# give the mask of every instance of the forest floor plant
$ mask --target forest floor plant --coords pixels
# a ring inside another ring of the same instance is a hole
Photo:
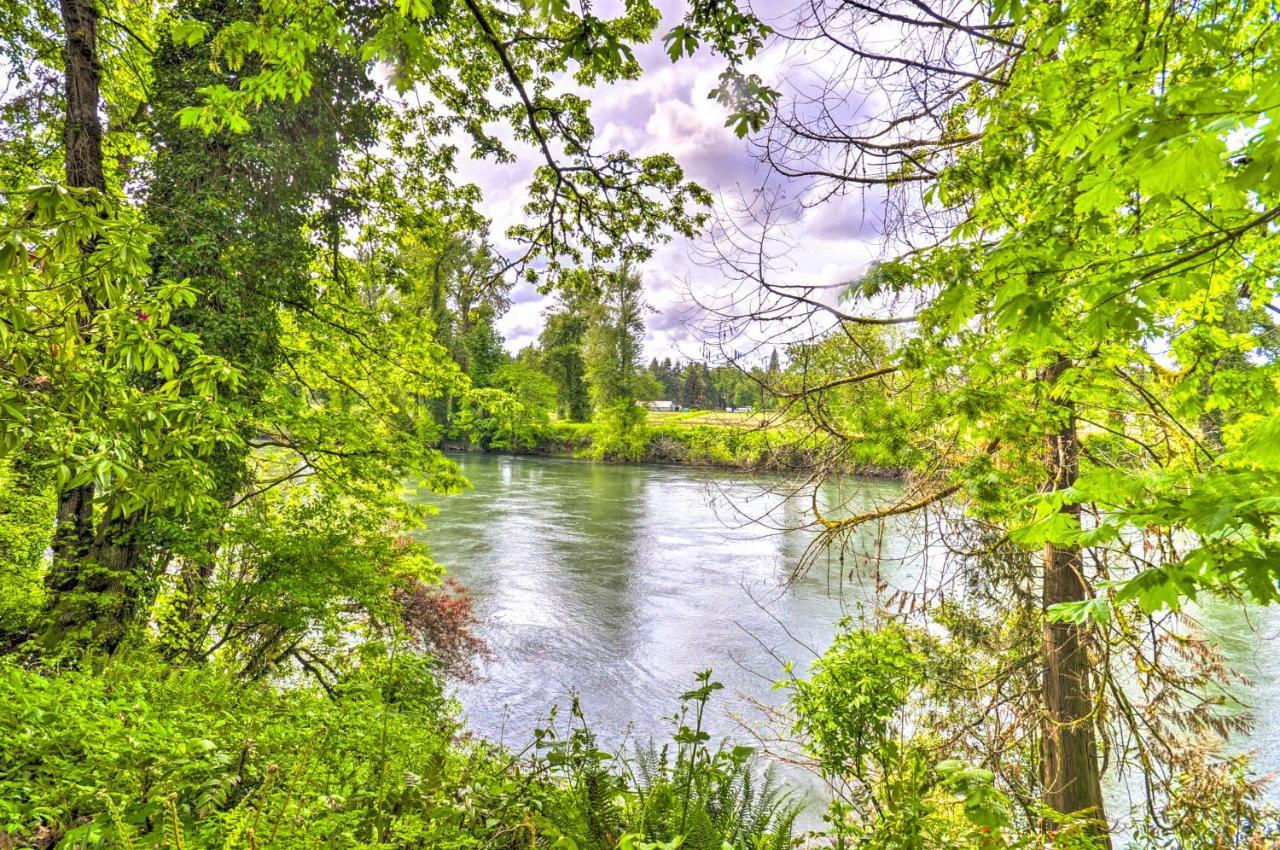
[[[331,694],[311,685],[252,684],[211,665],[177,668],[141,653],[70,671],[29,670],[5,661],[0,671],[0,848],[227,850],[318,848],[696,848],[700,850],[779,850],[792,845],[797,808],[744,748],[712,747],[700,723],[716,685],[703,673],[698,688],[685,695],[674,741],[611,754],[600,749],[575,700],[567,729],[558,732],[553,718],[523,752],[512,752],[466,734],[431,665],[418,655],[371,651]]]

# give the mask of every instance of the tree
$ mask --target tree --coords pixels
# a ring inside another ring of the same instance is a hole
[[[648,39],[658,19],[652,5],[632,5],[620,19],[477,2],[453,9],[285,3],[103,4],[67,0],[59,20],[34,5],[18,4],[0,23],[3,47],[22,89],[4,104],[6,146],[0,264],[6,290],[0,357],[3,448],[52,476],[59,504],[45,636],[113,651],[133,627],[152,621],[175,569],[191,602],[224,553],[219,528],[276,487],[344,485],[396,513],[373,489],[416,468],[451,487],[447,467],[427,449],[441,434],[422,402],[443,399],[445,415],[467,389],[431,335],[432,323],[472,377],[485,383],[503,356],[492,324],[515,273],[555,286],[585,255],[603,263],[644,259],[668,233],[694,233],[707,195],[684,178],[671,157],[595,152],[585,99],[558,91],[551,78],[571,68],[585,86],[639,74],[627,44]],[[542,153],[525,222],[509,233],[523,251],[499,260],[474,238],[452,252],[446,235],[484,233],[474,188],[453,185],[451,132],[465,130],[477,155],[510,158],[497,124]],[[393,88],[430,90],[433,107],[374,105],[382,70],[391,67]],[[759,46],[762,28],[717,47],[735,64]],[[52,114],[37,87],[54,73],[63,75],[63,114]],[[454,276],[410,279],[420,260]],[[427,284],[457,283],[450,299]],[[258,646],[267,656],[289,630]],[[62,179],[49,168],[55,155],[63,162]],[[451,308],[457,328],[437,324]]]
[[[660,362],[654,357],[649,367],[650,374],[661,383],[662,389],[660,397],[679,402],[681,398],[681,388],[682,384],[679,364],[673,364],[671,358],[667,357]]]
[[[663,393],[663,387],[660,381],[647,372],[638,372],[634,379],[632,393],[637,401],[653,401],[661,398]]]
[[[1170,798],[1152,750],[1162,750],[1175,711],[1201,709],[1171,695],[1182,675],[1143,644],[1148,613],[1207,588],[1274,600],[1275,515],[1244,507],[1275,480],[1269,449],[1277,410],[1274,363],[1223,360],[1228,349],[1258,351],[1273,313],[1274,280],[1260,276],[1256,257],[1271,258],[1276,182],[1262,160],[1278,145],[1275,128],[1260,119],[1262,99],[1277,86],[1267,13],[1261,4],[1147,8],[1137,3],[1092,7],[1040,5],[856,4],[816,3],[786,37],[820,43],[843,59],[824,83],[798,88],[779,104],[761,154],[781,174],[811,180],[818,200],[857,186],[888,187],[891,210],[921,211],[887,222],[909,246],[900,259],[873,266],[834,307],[819,297],[824,282],[784,286],[758,262],[780,219],[768,198],[756,200],[751,251],[722,241],[726,272],[759,287],[758,317],[777,319],[788,307],[827,319],[823,345],[843,337],[856,349],[873,333],[883,344],[853,357],[855,368],[834,370],[797,354],[776,389],[784,408],[840,441],[847,449],[828,469],[870,452],[913,471],[909,493],[872,511],[816,517],[833,545],[867,523],[960,504],[970,519],[1018,542],[1031,559],[997,546],[1007,563],[993,563],[992,586],[1038,593],[1036,702],[1021,715],[1034,718],[1040,743],[1029,779],[1012,772],[1002,779],[1056,812],[1092,816],[1095,841],[1108,842],[1100,779],[1100,735],[1132,744],[1110,758],[1135,764]],[[1150,669],[1141,724],[1117,686],[1132,665]],[[1219,452],[1200,430],[1206,403],[1239,427]],[[873,87],[887,108],[850,114],[846,106],[851,78]],[[895,27],[905,34],[893,51],[876,50],[865,34]],[[1229,385],[1242,392],[1229,399],[1204,388]],[[1149,642],[1167,649],[1179,639],[1165,633]],[[1145,554],[1125,541],[1147,539]],[[957,540],[969,532],[946,521]]]
[[[628,266],[601,276],[598,281],[599,293],[590,311],[590,323],[586,337],[586,359],[588,379],[597,407],[604,408],[625,404],[630,405],[635,401],[635,381],[640,370],[643,351],[644,314],[649,308],[644,300],[641,276]]]
[[[685,365],[683,372],[683,383],[681,395],[681,402],[683,406],[696,409],[705,409],[714,406],[714,391],[709,372],[703,362],[694,361]]]
[[[541,367],[556,385],[556,411],[560,418],[576,422],[587,422],[591,416],[591,402],[584,348],[588,322],[578,304],[579,298],[570,298],[546,314],[545,325],[539,337],[541,353]]]
[[[56,467],[57,517],[52,546],[53,564],[47,574],[46,641],[87,640],[110,651],[120,645],[136,608],[133,598],[144,590],[134,567],[133,546],[120,529],[119,515],[148,500],[165,506],[195,503],[206,479],[198,457],[227,435],[218,431],[226,423],[211,406],[220,386],[239,382],[230,365],[204,352],[199,339],[171,323],[174,311],[192,302],[192,288],[166,280],[151,281],[146,259],[146,239],[134,210],[121,198],[121,173],[109,185],[103,151],[104,131],[100,113],[104,63],[99,52],[100,13],[95,3],[70,0],[62,5],[65,187],[34,188],[19,208],[8,210],[14,221],[5,236],[8,253],[1,267],[21,296],[12,303],[18,314],[78,317],[72,322],[31,321],[11,315],[7,324],[44,352],[31,356],[7,346],[5,392],[18,403],[5,408],[6,448],[22,447],[34,465]],[[186,384],[196,390],[195,397],[176,398],[174,388]],[[43,399],[26,389],[32,382],[48,389]],[[171,439],[174,427],[187,429],[185,438]],[[105,512],[98,504],[110,493]]]
[[[486,387],[490,374],[507,358],[494,323],[510,308],[510,291],[514,283],[506,274],[499,259],[483,240],[475,244],[464,238],[452,238],[445,250],[437,252],[431,265],[432,305],[438,325],[437,336],[449,342],[452,356],[477,385]]]

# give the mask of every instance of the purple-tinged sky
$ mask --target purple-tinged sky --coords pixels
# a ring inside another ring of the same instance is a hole
[[[590,93],[599,150],[626,149],[638,155],[661,152],[673,154],[687,174],[719,198],[717,214],[723,217],[763,187],[769,197],[791,202],[785,236],[790,249],[774,261],[775,281],[835,285],[855,277],[881,252],[878,222],[882,198],[847,194],[806,209],[793,203],[810,188],[783,180],[755,159],[749,142],[739,139],[725,124],[726,110],[708,97],[721,68],[720,60],[706,52],[672,64],[658,39],[636,51],[645,72],[641,78]],[[641,270],[653,312],[647,320],[646,357],[718,358],[713,338],[722,328],[698,306],[710,302],[722,307],[748,294],[709,259],[709,240],[678,240],[662,247]],[[463,162],[461,178],[479,184],[485,195],[484,211],[493,219],[495,236],[520,218],[536,157],[525,154],[513,165]],[[549,299],[524,282],[512,293],[513,307],[499,326],[512,352],[536,340]],[[804,86],[806,76],[822,73],[824,58],[800,56],[795,49],[775,43],[759,57],[752,68],[768,83],[782,88]],[[658,0],[664,16],[657,33],[660,37],[679,21],[683,4],[678,0]],[[788,12],[757,9],[757,13],[781,29]],[[728,348],[743,351],[753,348],[748,340],[730,342]],[[757,356],[767,357],[767,347]]]

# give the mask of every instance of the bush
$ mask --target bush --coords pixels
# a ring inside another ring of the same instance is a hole
[[[7,462],[0,466],[0,647],[19,638],[32,627],[43,606],[43,575],[45,567],[45,551],[51,545],[56,503],[48,481],[42,473],[18,470]]]
[[[601,460],[628,461],[639,461],[644,459],[650,436],[646,423],[647,411],[631,402],[623,401],[602,411],[597,415],[596,426],[593,436],[592,456]]]
[[[527,450],[537,445],[547,421],[546,409],[526,404],[505,390],[484,388],[471,390],[464,398],[453,424],[458,435],[465,436],[471,444],[487,449],[514,451]]]
[[[177,668],[146,656],[115,659],[101,669],[47,675],[0,662],[0,847],[81,848],[290,848],[582,848],[647,847],[658,841],[699,849],[779,850],[789,844],[795,810],[755,768],[745,748],[709,748],[699,720],[714,686],[705,680],[686,697],[686,713],[673,745],[628,756],[601,752],[575,704],[569,730],[561,736],[550,723],[525,754],[513,754],[463,735],[432,668],[423,657],[369,644],[359,665],[329,694],[301,683],[251,684],[211,666]]]
[[[113,662],[100,672],[78,671],[48,677],[9,665],[0,666],[0,828],[13,842],[67,848],[154,846],[177,831],[187,847],[390,847],[466,834],[484,815],[454,795],[463,775],[486,761],[482,748],[452,746],[455,726],[439,688],[421,661],[405,656],[371,663],[341,684],[331,698],[309,687],[280,688],[248,683],[209,668],[176,669],[146,657]]]

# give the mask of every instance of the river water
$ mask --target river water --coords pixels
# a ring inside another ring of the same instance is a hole
[[[786,581],[811,540],[810,532],[792,529],[803,521],[803,507],[771,490],[781,480],[679,467],[606,465],[574,460],[470,454],[454,456],[474,489],[445,498],[422,496],[441,508],[421,533],[436,559],[473,591],[493,658],[482,664],[480,680],[458,689],[471,729],[489,738],[522,747],[556,702],[565,707],[570,693],[578,693],[588,721],[606,745],[669,736],[679,694],[691,688],[695,671],[710,669],[726,689],[718,693],[708,720],[713,734],[743,738],[764,719],[758,704],[775,705],[786,697],[771,684],[785,677],[784,661],[803,669],[816,652],[826,649],[843,616],[857,617],[872,597],[873,586],[821,561],[795,582]],[[1256,764],[1264,772],[1280,769],[1280,617],[1275,609],[1247,614],[1224,604],[1203,609],[1200,619],[1254,683],[1240,694],[1260,719],[1253,737],[1240,745],[1257,751]],[[890,582],[907,587],[928,580],[928,564],[890,533],[879,539],[869,530],[846,557],[877,551]],[[895,483],[864,481],[840,496],[847,511],[894,496]]]

